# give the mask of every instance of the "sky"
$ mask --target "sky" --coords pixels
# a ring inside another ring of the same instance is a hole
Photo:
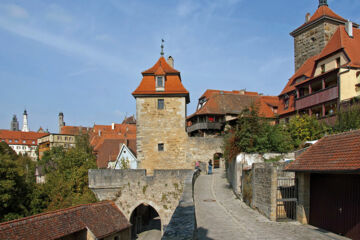
[[[96,0],[60,0],[56,1],[36,0],[24,0],[20,1],[0,0],[0,129],[9,129],[13,114],[17,115],[21,127],[23,110],[27,110],[30,130],[36,131],[41,127],[52,132],[58,132],[58,113],[63,112],[66,125],[89,126],[101,124],[121,123],[125,116],[136,114],[135,100],[131,94],[139,84],[142,78],[141,72],[153,66],[160,56],[161,38],[165,40],[165,57],[171,55],[174,59],[176,69],[180,71],[183,84],[190,93],[191,103],[187,106],[189,115],[195,111],[198,99],[207,89],[236,90],[244,89],[270,95],[278,95],[294,72],[294,59],[293,40],[289,33],[305,22],[306,12],[313,14],[318,6],[318,0],[291,1],[287,0],[266,1],[232,0]],[[360,0],[328,0],[329,7],[344,18],[360,23]]]

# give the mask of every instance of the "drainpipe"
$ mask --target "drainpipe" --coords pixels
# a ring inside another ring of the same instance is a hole
[[[349,72],[351,68],[350,66],[346,66],[345,70],[346,68],[346,70],[342,72],[341,71],[342,68],[340,66],[339,71],[337,74],[338,88],[338,104],[337,109],[339,113],[340,108],[341,92],[340,77],[341,74],[347,73]]]

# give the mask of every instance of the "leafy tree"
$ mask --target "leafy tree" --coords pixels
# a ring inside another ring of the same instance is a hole
[[[297,115],[297,116],[291,119],[287,127],[293,141],[293,143],[295,147],[296,148],[300,147],[305,141],[317,140],[324,136],[325,134],[331,130],[330,128],[323,123],[317,120],[315,117],[307,115]]]
[[[29,158],[25,156],[18,156],[5,142],[0,142],[0,221],[7,221],[21,217],[27,216],[30,212],[29,207],[30,203],[31,191],[34,181],[34,175],[32,175],[34,166]]]
[[[334,129],[337,132],[342,132],[351,130],[360,129],[360,105],[358,104],[354,104],[354,105],[347,107],[349,108],[344,108],[340,111],[339,111],[337,115],[337,120]]]
[[[40,212],[45,209],[50,210],[58,209],[80,204],[96,202],[96,198],[92,192],[88,187],[88,170],[91,169],[96,168],[96,159],[89,143],[87,135],[77,136],[76,143],[76,147],[66,150],[61,147],[54,148],[49,151],[44,153],[41,164],[45,170],[46,183],[42,186],[38,186],[34,193],[34,197],[32,204],[35,212]]]

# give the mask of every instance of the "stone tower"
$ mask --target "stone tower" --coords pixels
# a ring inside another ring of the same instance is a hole
[[[23,115],[23,121],[22,132],[29,132],[28,121],[28,117],[26,109],[25,108]]]
[[[61,111],[58,116],[59,128],[59,133],[61,133],[61,129],[64,125],[65,127],[64,116],[62,112]]]
[[[168,63],[162,55],[154,66],[142,73],[143,78],[140,84],[132,94],[136,99],[137,153],[137,158],[139,161],[139,167],[145,169],[151,174],[154,169],[192,169],[192,163],[186,161],[187,134],[186,131],[186,105],[190,102],[189,93],[184,87],[181,80],[180,72],[176,70],[169,63],[174,64],[172,57]]]
[[[14,113],[11,123],[10,130],[13,131],[19,131],[19,123],[15,114]]]
[[[328,6],[327,0],[319,0],[319,4],[318,8],[315,13],[311,17],[309,13],[306,16],[305,23],[295,30],[289,34],[294,37],[295,67],[295,71],[299,69],[307,59],[320,53],[327,44],[339,25],[344,25],[348,21],[343,18],[332,11]],[[359,27],[356,23],[354,27]]]

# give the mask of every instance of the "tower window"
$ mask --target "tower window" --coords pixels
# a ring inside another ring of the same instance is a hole
[[[158,146],[158,151],[161,152],[159,151],[164,151],[164,143],[159,143]]]
[[[160,109],[164,109],[164,99],[158,99],[158,101],[157,108]]]

